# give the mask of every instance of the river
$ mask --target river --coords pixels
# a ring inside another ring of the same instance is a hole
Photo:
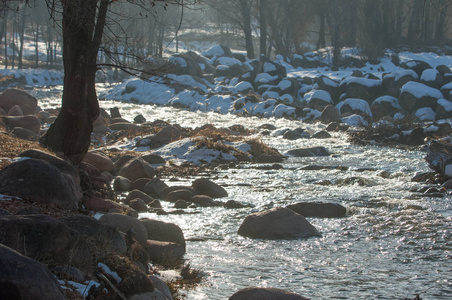
[[[283,163],[284,168],[279,170],[260,170],[244,165],[214,173],[214,181],[225,186],[230,199],[251,203],[256,207],[243,209],[208,208],[190,209],[200,214],[158,216],[154,214],[141,214],[141,217],[148,217],[178,224],[182,229],[187,240],[187,255],[192,267],[201,269],[206,275],[204,282],[193,290],[183,291],[188,299],[226,299],[239,289],[250,286],[273,287],[288,290],[313,299],[413,299],[417,293],[424,299],[452,299],[452,197],[434,198],[414,194],[410,189],[423,186],[410,180],[416,172],[429,171],[422,152],[383,147],[350,145],[344,133],[333,133],[330,139],[303,139],[292,141],[270,136],[262,137],[263,141],[282,152],[295,147],[324,146],[333,154],[329,157],[289,159]],[[322,233],[322,237],[290,241],[251,240],[238,235],[237,231],[243,219],[251,213],[274,207],[284,206],[301,201],[325,201],[339,203],[347,207],[347,216],[339,219],[312,218],[308,219]],[[253,130],[264,123],[274,124],[278,128],[303,128],[313,131],[321,129],[322,124],[307,124],[292,120],[248,118],[214,113],[192,112],[174,108],[106,101],[99,101],[102,108],[118,106],[123,117],[132,121],[134,116],[141,114],[149,121],[160,119],[192,128],[209,123],[219,127],[227,127],[238,123]],[[56,107],[60,105],[61,86],[32,90],[42,108]],[[178,182],[166,181],[168,185],[191,184],[194,178],[181,178]],[[317,170],[302,170],[307,165],[326,166]],[[107,87],[99,85],[97,90],[101,91]],[[168,207],[172,204],[162,203]]]

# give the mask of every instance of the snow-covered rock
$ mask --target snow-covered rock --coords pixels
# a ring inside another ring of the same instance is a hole
[[[399,103],[402,108],[409,110],[416,110],[420,108],[427,107],[435,108],[437,100],[443,98],[443,94],[438,90],[417,82],[412,81],[403,85],[399,99]]]
[[[352,113],[361,115],[369,117],[372,117],[372,112],[368,102],[362,99],[350,98],[347,99],[341,102],[336,106],[342,114],[347,113]]]
[[[436,114],[431,107],[425,107],[424,108],[418,109],[415,114],[415,115],[419,120],[424,121],[434,121],[436,118]]]
[[[325,106],[329,104],[333,104],[333,101],[329,93],[329,92],[322,90],[312,90],[304,95],[304,99],[310,107]]]
[[[447,119],[452,118],[452,102],[445,99],[439,99],[437,102],[436,114],[438,119]]]
[[[391,115],[397,112],[401,109],[401,106],[400,106],[397,98],[390,96],[385,95],[387,96],[382,96],[378,98],[372,103],[371,108],[373,116],[376,120],[380,119],[386,116]]]

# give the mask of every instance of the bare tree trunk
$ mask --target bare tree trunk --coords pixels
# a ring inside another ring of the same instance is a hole
[[[38,49],[39,49],[38,45],[39,39],[39,14],[37,14],[36,18],[36,23],[35,40],[35,68],[38,68],[39,58],[39,53]]]
[[[23,56],[24,36],[25,27],[26,15],[26,6],[23,6],[23,9],[21,15],[22,18],[20,28],[19,27],[20,33],[20,38],[19,42],[20,42],[18,57],[18,69],[22,69],[23,67]]]
[[[317,42],[316,49],[325,48],[326,44],[325,39],[325,15],[323,11],[322,10],[319,14],[319,24],[320,22],[319,31],[319,38]]]
[[[61,111],[58,117],[40,141],[55,152],[61,152],[75,164],[79,164],[89,149],[93,124],[99,114],[99,107],[95,87],[95,75],[97,71],[96,60],[101,41],[109,0],[61,0],[63,5],[63,16],[62,20],[63,34],[63,59],[65,76]],[[80,7],[84,7],[82,14]],[[95,7],[99,2],[99,8]]]
[[[267,4],[267,0],[260,0],[259,13],[260,21],[259,19],[260,25],[260,54],[267,56],[267,19],[266,15],[268,6]]]
[[[243,30],[245,35],[245,39],[247,54],[248,58],[253,59],[255,58],[253,42],[252,38],[251,23],[251,19],[250,8],[251,2],[249,5],[249,1],[245,0],[240,0],[242,18],[243,20]]]

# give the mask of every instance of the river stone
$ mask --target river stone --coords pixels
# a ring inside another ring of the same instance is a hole
[[[184,236],[182,231],[180,227],[175,224],[171,223],[167,223],[162,221],[150,219],[140,219],[146,229],[148,238],[150,240],[164,241],[169,242],[173,242],[182,245],[185,250],[185,245],[186,245]]]
[[[40,139],[40,135],[28,129],[20,127],[16,127],[12,129],[12,134],[13,134],[18,138],[31,141],[37,141]]]
[[[167,126],[163,128],[156,134],[151,138],[149,147],[152,149],[157,148],[170,143],[174,141],[180,140],[180,139],[185,137],[186,135],[180,131],[180,130],[173,126]]]
[[[155,177],[147,183],[146,184],[143,188],[142,191],[151,196],[156,196],[154,197],[159,198],[161,196],[163,189],[167,188],[167,184],[165,183],[157,177]]]
[[[177,191],[173,191],[168,194],[165,200],[171,202],[175,202],[178,200],[192,201],[191,200],[191,198],[196,195],[192,192],[188,190],[175,190]]]
[[[163,158],[159,155],[153,153],[142,156],[141,158],[150,164],[165,164],[166,162],[164,158]]]
[[[128,205],[132,208],[136,210],[136,211],[140,213],[141,212],[146,212],[149,210],[146,204],[143,199],[139,198],[135,198],[135,199],[130,200]]]
[[[0,107],[4,109],[2,110],[9,111],[13,106],[17,105],[20,107],[24,115],[30,115],[35,114],[38,102],[37,99],[33,97],[27,93],[23,91],[15,89],[8,89],[0,94]]]
[[[146,242],[148,238],[147,235],[148,235],[145,227],[141,221],[135,218],[126,215],[115,213],[110,213],[102,216],[99,220],[102,224],[112,226],[124,233],[127,233],[131,229],[133,229],[134,237],[141,245],[146,246]]]
[[[112,173],[114,172],[115,168],[115,166],[113,162],[110,157],[109,158],[106,154],[99,152],[91,151],[87,153],[83,159],[83,162],[87,163],[93,166],[97,169],[102,172],[105,171]]]
[[[290,205],[286,207],[305,217],[315,217],[330,218],[343,217],[346,213],[346,208],[339,204],[333,203],[309,202],[302,202]]]
[[[146,204],[148,204],[155,200],[155,199],[151,197],[145,193],[139,190],[132,190],[127,196],[124,202],[127,204],[128,203],[132,200],[138,198],[142,199]]]
[[[123,192],[125,191],[129,191],[129,190],[131,187],[131,182],[130,180],[126,178],[121,176],[117,176],[114,181],[113,183],[113,187],[115,191]]]
[[[276,208],[269,210],[251,214],[245,218],[238,231],[238,234],[246,237],[258,239],[291,239],[306,238],[320,235],[316,228],[309,223],[302,215],[298,214],[291,210],[286,208]]]
[[[229,300],[310,300],[297,294],[296,294],[279,289],[271,288],[267,288],[251,287],[249,288],[245,288],[237,292],[230,297]]]
[[[338,109],[333,105],[329,104],[323,110],[321,115],[319,119],[322,123],[327,124],[333,122],[339,122],[341,121],[340,117],[340,113]]]
[[[152,240],[148,240],[147,243],[146,251],[151,261],[160,261],[164,259],[169,259],[182,258],[185,253],[184,246],[177,243],[171,242],[167,242]]]
[[[92,217],[83,215],[75,215],[57,219],[67,226],[75,230],[93,242],[101,246],[102,249],[114,252],[117,252],[121,254],[126,254],[127,246],[122,234],[115,228],[111,226],[102,224],[100,221]]]
[[[52,203],[62,208],[70,210],[77,210],[80,199],[75,191],[79,191],[79,187],[72,177],[67,174],[61,172],[57,167],[46,161],[38,159],[26,159],[14,163],[0,170],[0,193],[4,193],[18,197],[31,199],[35,201],[47,203]]]
[[[165,282],[156,276],[154,275],[148,275],[148,278],[153,282],[154,288],[162,293],[166,298],[165,300],[173,300],[172,294],[167,285]]]
[[[150,178],[152,179],[155,175],[155,171],[150,164],[149,164],[140,158],[136,158],[128,161],[122,166],[119,172],[119,176],[122,176],[128,179],[133,182],[134,181],[140,178]]]
[[[189,206],[188,205],[187,201],[180,199],[176,201],[175,200],[174,208],[179,209],[185,209]]]
[[[2,120],[7,127],[11,129],[17,127],[19,127],[27,129],[37,134],[39,133],[41,128],[41,124],[39,120],[34,116],[30,115],[27,115],[23,116],[7,116],[2,118]]]
[[[15,105],[9,109],[8,113],[6,114],[9,116],[23,116],[24,114],[22,110],[19,105]]]
[[[215,202],[211,197],[204,195],[196,195],[192,197],[190,201],[191,202],[195,204],[199,207],[212,207],[217,206]]]
[[[166,200],[168,196],[168,194],[174,191],[179,190],[186,190],[192,192],[193,194],[197,194],[197,193],[192,187],[186,186],[168,186],[162,190],[160,197],[161,199]]]
[[[299,148],[288,150],[285,154],[289,156],[300,157],[307,157],[324,156],[328,156],[330,155],[328,151],[325,147],[319,146],[318,147],[304,148]]]
[[[17,216],[0,216],[0,227],[2,230],[0,234],[0,243],[13,249],[24,255],[42,262],[60,265],[71,265],[85,270],[89,270],[91,265],[91,254],[85,239],[76,231],[68,227],[62,222],[52,217],[45,215],[27,215]]]
[[[222,187],[217,184],[206,178],[198,178],[192,183],[192,187],[196,190],[198,194],[205,195],[209,196],[213,198],[218,198],[227,197],[228,195],[227,191]]]
[[[42,264],[17,252],[12,249],[0,244],[0,299],[23,299],[46,300],[51,299],[58,300],[62,300],[66,299],[57,280],[51,272]]]

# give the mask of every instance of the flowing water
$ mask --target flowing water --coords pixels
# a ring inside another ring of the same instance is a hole
[[[424,299],[452,299],[452,197],[434,198],[423,196],[415,198],[409,190],[420,185],[409,181],[416,172],[429,171],[422,152],[383,147],[350,145],[343,133],[334,133],[332,138],[319,140],[305,139],[290,141],[277,137],[262,137],[263,141],[282,152],[295,147],[325,146],[332,154],[328,157],[289,159],[281,170],[258,170],[247,166],[217,171],[212,179],[226,188],[230,199],[251,203],[256,207],[243,209],[207,208],[191,209],[199,214],[158,216],[154,214],[141,214],[142,217],[148,217],[178,224],[182,229],[187,240],[187,258],[193,267],[201,269],[207,275],[204,282],[194,290],[184,291],[188,299],[226,299],[239,289],[250,286],[275,287],[291,291],[313,299],[412,299],[418,293]],[[290,241],[250,240],[236,234],[243,219],[251,213],[301,201],[326,201],[343,204],[348,210],[347,216],[339,219],[312,218],[308,219],[322,233],[322,237]],[[138,114],[143,114],[148,121],[160,119],[192,128],[210,123],[218,127],[226,127],[237,124],[253,129],[265,123],[271,123],[280,128],[303,128],[314,131],[320,129],[321,125],[313,125],[291,120],[247,118],[213,113],[192,112],[166,107],[130,104],[111,101],[101,101],[100,106],[106,109],[118,105],[124,118],[131,120]],[[62,90],[58,88],[34,90],[43,108],[60,106],[59,95]],[[194,178],[181,178],[179,182],[166,182],[170,185],[190,184]],[[302,170],[306,165],[325,166],[317,170]]]

